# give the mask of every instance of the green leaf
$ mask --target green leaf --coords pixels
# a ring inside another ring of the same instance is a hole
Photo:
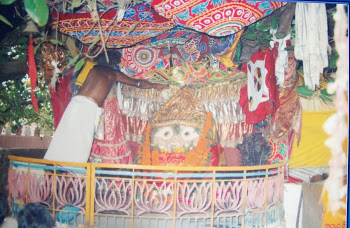
[[[264,40],[261,36],[259,36],[257,37],[259,42],[262,46],[269,47],[270,47],[270,45],[269,40],[268,42],[265,38]]]
[[[248,26],[248,31],[252,32],[256,32],[255,31],[256,24],[255,23]]]
[[[270,31],[271,28],[270,25],[264,25],[262,26],[261,26],[259,30],[265,32]]]
[[[272,34],[265,32],[263,32],[258,35],[261,35],[264,39],[271,40],[272,40]]]
[[[319,97],[323,100],[329,102],[333,102],[333,100],[327,96],[320,94],[320,96]]]
[[[0,21],[1,21],[8,25],[12,28],[13,28],[13,26],[4,16],[0,14]]]
[[[334,96],[335,94],[336,93],[330,94],[327,92],[327,89],[323,89],[320,91],[321,95],[322,95],[330,97],[328,96]]]
[[[334,83],[336,81],[332,78],[329,78],[327,81],[327,83]]]
[[[299,86],[296,90],[297,93],[303,96],[310,97],[313,95],[313,92],[309,89],[304,86]]]
[[[289,51],[293,51],[294,50],[294,46],[288,46],[287,48],[286,46],[284,50]]]
[[[18,44],[27,44],[28,42],[28,38],[26,37],[21,37],[17,40]]]
[[[278,20],[277,16],[272,16],[271,23],[271,27],[272,29],[276,29],[278,25]]]
[[[25,9],[31,19],[40,26],[42,26],[46,25],[48,21],[49,11],[48,7],[45,1],[46,0],[24,0],[24,3]]]
[[[100,40],[100,36],[96,36],[94,40],[90,46],[88,47],[88,51],[90,51],[92,47],[93,48]]]
[[[81,53],[75,56],[75,57],[70,60],[67,66],[70,67],[74,65],[78,60],[81,56]]]
[[[17,0],[1,0],[1,5],[9,5],[15,2]]]
[[[55,45],[57,44],[61,45],[65,45],[64,42],[57,40],[53,39],[49,39],[50,42]]]
[[[260,30],[260,29],[264,24],[265,23],[261,20],[260,20],[256,22],[256,28]]]
[[[74,10],[76,8],[80,7],[82,5],[82,1],[80,0],[73,0],[71,5],[71,9]]]
[[[249,40],[256,40],[257,37],[255,33],[253,32],[248,31],[245,35],[245,38]]]
[[[338,53],[336,51],[332,51],[331,56],[329,58],[329,64],[328,68],[331,69],[336,69],[337,67],[337,65],[336,64],[339,57]]]
[[[275,36],[277,39],[281,39],[284,38],[285,34],[281,32],[277,32],[275,35]]]
[[[265,48],[259,43],[258,45],[260,50],[261,49],[263,52],[266,52]]]
[[[38,42],[34,49],[34,54],[36,54],[41,45],[44,41],[40,41],[42,42]]]
[[[74,72],[78,72],[83,66],[85,62],[85,59],[83,58],[79,60],[75,66],[74,71]]]

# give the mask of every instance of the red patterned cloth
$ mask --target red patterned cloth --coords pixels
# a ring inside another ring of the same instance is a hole
[[[286,4],[285,2],[269,1],[248,1],[226,0],[215,1],[201,0],[153,0],[151,4],[154,9],[161,15],[169,19],[173,19],[177,24],[214,36],[224,36],[235,33],[243,28],[268,15],[277,9]]]
[[[72,96],[71,90],[68,88],[70,84],[70,79],[74,72],[74,71],[73,67],[72,69],[66,71],[62,76],[63,77],[59,77],[56,83],[56,87],[55,88],[49,87],[50,97],[51,97],[51,101],[53,112],[55,129],[56,129],[66,108],[68,105]]]
[[[136,78],[150,79],[152,70],[159,68],[165,69],[169,69],[169,54],[167,57],[164,53],[164,49],[149,48],[143,45],[138,45],[128,48],[122,48],[122,63],[120,68],[123,72]]]
[[[260,103],[254,111],[249,111],[249,100],[248,96],[247,85],[242,88],[241,91],[239,103],[242,108],[244,113],[246,116],[246,124],[254,124],[263,121],[266,117],[266,116],[270,114],[274,115],[279,106],[279,99],[278,88],[276,84],[275,69],[275,63],[277,52],[277,48],[275,47],[271,50],[265,47],[266,53],[260,50],[251,57],[251,60],[253,63],[258,60],[265,60],[265,68],[267,69],[267,73],[266,78],[264,83],[265,83],[268,89],[269,96],[269,100]],[[243,72],[248,70],[246,65],[242,67]]]
[[[175,23],[161,16],[146,5],[137,5],[132,7],[127,11],[125,12],[123,20],[116,26],[109,26],[114,22],[114,18],[117,14],[119,10],[110,10],[102,15],[102,13],[99,13],[101,17],[100,20],[102,28],[105,32],[104,36],[109,36],[106,42],[108,48],[117,48],[129,46],[137,43],[143,40],[159,35],[159,34],[176,26]],[[93,21],[89,13],[83,13],[79,14],[75,13],[66,13],[68,14],[60,13],[52,13],[51,16],[52,20],[50,26],[55,30],[58,26],[58,30],[61,32],[77,38],[87,43],[92,43],[99,32],[99,27],[94,25]],[[139,23],[134,30],[130,31],[137,21]]]
[[[97,158],[101,163],[123,164],[127,164],[132,163],[132,155],[130,150],[124,137],[124,127],[122,121],[122,117],[121,112],[118,105],[118,101],[116,97],[111,99],[106,99],[103,104],[104,114],[104,140],[100,140],[95,138],[92,147],[90,158],[91,161],[96,161]]]
[[[275,143],[269,140],[269,144],[271,147],[271,152],[270,156],[268,160],[268,164],[276,164],[285,160],[286,158],[287,160],[288,146],[287,139],[284,140],[279,142],[277,142]]]

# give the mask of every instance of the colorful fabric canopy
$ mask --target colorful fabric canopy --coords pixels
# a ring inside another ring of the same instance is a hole
[[[206,33],[212,36],[226,36],[234,33],[240,30],[244,27],[270,14],[277,9],[286,4],[285,2],[265,1],[246,1],[224,0],[153,0],[151,4],[154,9],[161,15],[169,19],[172,19],[179,25],[196,30],[200,32]]]
[[[185,67],[190,71],[196,71],[200,72],[202,70],[187,67],[189,63],[202,62],[200,65],[205,69],[205,73],[210,72],[207,70],[215,71],[220,69],[224,71],[228,71],[228,69],[221,65],[219,61],[232,62],[236,52],[235,52],[241,33],[238,33],[224,37],[219,38],[211,37],[205,34],[194,37],[181,45],[179,44],[173,47],[170,45],[176,42],[181,42],[182,37],[185,40],[196,33],[186,33],[190,30],[178,28],[179,26],[174,29],[169,30],[163,38],[161,36],[164,34],[157,36],[160,42],[148,43],[149,44],[157,43],[160,47],[148,47],[147,44],[143,45],[137,45],[127,48],[122,48],[122,59],[121,70],[128,75],[137,78],[149,79],[156,74],[156,69],[167,70],[172,67]],[[177,30],[178,35],[167,36]],[[171,46],[161,47],[161,43],[167,44]],[[146,43],[153,39],[153,38],[146,40]],[[183,75],[179,78],[188,78]],[[179,76],[174,76],[172,80],[173,80]],[[205,75],[201,75],[201,77],[208,77]],[[210,79],[213,76],[207,75]],[[163,79],[168,77],[163,75]],[[227,51],[230,55],[226,56]],[[208,79],[200,79],[205,81]]]
[[[170,45],[182,45],[188,41],[190,39],[201,35],[197,32],[196,31],[179,26],[176,26],[176,27],[167,31],[166,31],[159,35],[148,39],[141,42],[141,43],[147,47],[156,47],[158,48],[163,47],[167,47]]]
[[[143,45],[137,45],[127,48],[122,48],[122,63],[120,66],[121,70],[126,74],[135,77],[133,78],[138,78],[149,79],[151,75],[151,71],[158,68],[165,69],[169,69],[169,55],[167,55],[167,48],[162,49],[150,48],[146,47]]]
[[[183,44],[191,38],[202,35],[202,33],[212,36],[223,37],[233,34],[239,31],[244,27],[270,14],[277,9],[286,4],[285,2],[266,1],[262,1],[204,0],[153,0],[150,5],[148,2],[125,8],[125,13],[122,21],[117,23],[115,19],[120,17],[124,8],[116,10],[106,10],[109,8],[119,8],[118,4],[108,0],[102,0],[102,5],[98,4],[98,9],[101,19],[101,27],[103,34],[106,38],[107,47],[112,48],[118,48],[130,46],[141,42],[148,47],[158,47],[168,45],[174,45]],[[99,34],[99,27],[93,23],[90,13],[86,4],[76,12],[72,13],[71,9],[64,9],[60,0],[50,0],[55,2],[59,13],[51,13],[51,27],[61,32],[77,38],[85,43],[92,43]]]
[[[116,23],[115,19],[118,14],[118,10],[111,10],[104,13],[99,13],[102,32],[108,48],[119,48],[133,45],[141,41],[158,35],[176,26],[176,24],[169,20],[159,15],[152,9],[147,6],[148,5],[141,5],[133,6],[125,13],[122,22]],[[66,14],[60,13],[52,13],[51,16],[52,19],[51,26],[54,31],[58,26],[58,30],[61,32],[77,38],[84,43],[92,43],[99,34],[99,26],[94,23],[89,13],[77,14],[70,13]]]

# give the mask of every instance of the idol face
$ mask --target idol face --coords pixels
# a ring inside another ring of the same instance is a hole
[[[175,125],[171,126],[158,127],[154,129],[153,136],[151,141],[152,145],[157,145],[161,149],[168,151],[172,151],[176,149],[184,148],[187,149],[191,149],[196,147],[200,138],[200,130],[193,127],[186,126],[182,125]]]

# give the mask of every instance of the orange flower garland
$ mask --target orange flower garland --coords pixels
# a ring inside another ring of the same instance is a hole
[[[143,144],[139,146],[139,148],[137,152],[138,156],[137,160],[137,164],[144,165],[151,165],[151,154],[150,139],[150,135],[151,127],[150,123],[147,123],[146,129],[145,132],[145,140]]]
[[[209,130],[211,126],[212,120],[212,114],[208,111],[206,118],[206,120],[204,128],[197,146],[189,151],[184,162],[184,166],[203,166],[207,164],[206,159],[208,158],[208,154],[211,148],[212,147],[207,144],[211,144],[211,140],[207,139],[206,137]]]

